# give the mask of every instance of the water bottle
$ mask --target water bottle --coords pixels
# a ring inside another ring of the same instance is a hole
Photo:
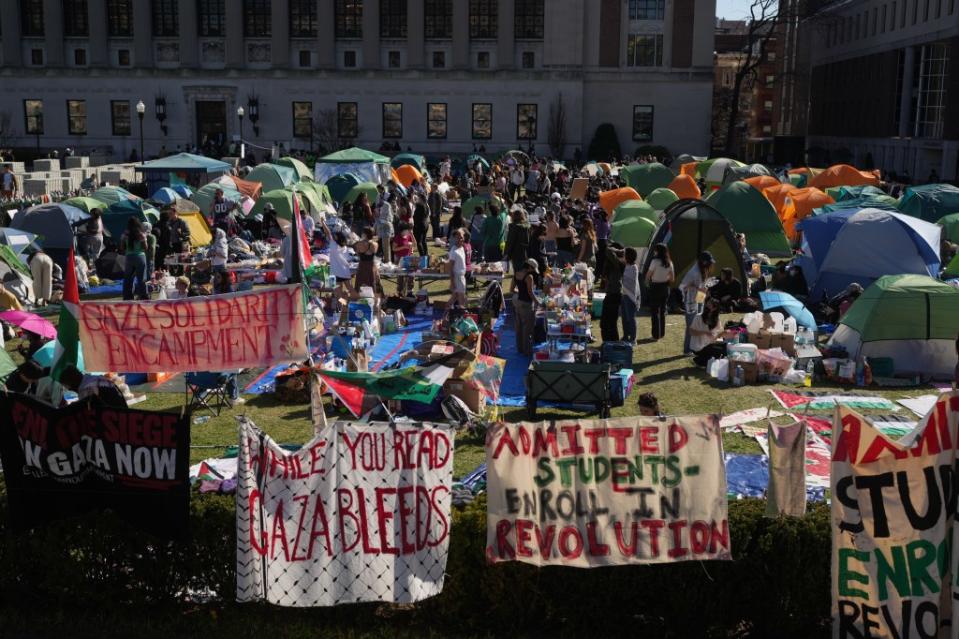
[[[744,385],[744,370],[741,365],[737,365],[734,375],[733,386],[740,387]]]
[[[199,416],[195,418],[194,417],[193,423],[196,424],[203,424],[207,422],[211,419],[211,417],[207,415],[208,416]]]

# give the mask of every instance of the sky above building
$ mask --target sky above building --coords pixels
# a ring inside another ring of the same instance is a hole
[[[741,19],[748,15],[751,2],[750,0],[717,0],[716,11],[717,17],[729,19]]]

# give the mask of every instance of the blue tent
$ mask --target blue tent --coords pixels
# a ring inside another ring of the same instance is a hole
[[[833,212],[815,216],[808,217],[798,222],[797,229],[801,231],[802,243],[802,253],[794,260],[801,267],[808,286],[811,290],[818,276],[819,271],[830,246],[841,228],[851,216],[863,209],[859,207],[840,209]]]
[[[948,184],[929,184],[920,186],[908,187],[899,202],[899,209],[905,214],[916,217],[929,222],[935,222],[945,215],[959,211],[959,188]]]
[[[162,204],[173,204],[178,199],[182,197],[177,191],[169,187],[163,187],[154,192],[150,199],[155,202]]]
[[[192,196],[193,192],[187,185],[183,184],[173,184],[170,188],[179,195],[184,198],[189,198]]]
[[[811,300],[818,301],[823,295],[834,296],[854,282],[865,287],[883,275],[918,274],[937,277],[940,266],[939,248],[941,227],[906,215],[867,207],[848,216],[837,232],[820,264],[810,295]],[[832,229],[825,226],[821,231],[827,235]]]

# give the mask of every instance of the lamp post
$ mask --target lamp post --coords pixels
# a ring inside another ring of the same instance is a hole
[[[145,160],[144,151],[144,125],[143,123],[145,111],[145,103],[140,99],[136,105],[137,115],[139,120],[140,136],[140,154],[141,164],[144,164]]]
[[[243,139],[243,120],[245,113],[245,111],[242,105],[238,106],[236,111],[239,121],[240,141],[242,145]]]

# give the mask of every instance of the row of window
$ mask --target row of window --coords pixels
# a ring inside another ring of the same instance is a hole
[[[378,1],[380,38],[407,38],[408,17],[407,0],[334,0],[335,34],[337,38],[362,38],[364,4]],[[515,38],[520,39],[544,39],[544,0],[515,0],[514,17]],[[427,39],[451,39],[453,34],[453,0],[424,0],[424,34]],[[498,26],[498,0],[469,0],[469,30],[471,39],[496,39]],[[291,37],[317,37],[319,20],[317,0],[289,0],[289,25]],[[271,0],[243,0],[243,29],[245,37],[270,37],[272,30]],[[197,0],[198,35],[202,37],[226,37],[225,0]],[[179,0],[151,0],[152,34],[159,37],[179,37]],[[62,0],[64,35],[70,37],[88,37],[91,32],[87,0]],[[107,34],[112,37],[129,37],[133,35],[133,0],[107,0]],[[45,35],[44,0],[20,0],[22,36],[36,37]],[[630,0],[630,14],[659,13],[661,17],[664,0]]]
[[[359,137],[358,102],[338,102],[336,110],[337,134],[339,138],[352,139]],[[516,104],[516,139],[521,140],[535,140],[538,136],[538,104]],[[473,103],[471,117],[471,138],[477,140],[488,140],[493,138],[492,103]],[[312,138],[314,131],[313,103],[309,101],[292,101],[293,135],[297,138]],[[403,102],[383,102],[382,107],[382,138],[397,139],[403,137]],[[443,139],[447,138],[448,108],[447,103],[427,103],[427,139]],[[632,137],[634,141],[651,141],[653,137],[653,122],[654,108],[650,105],[636,105],[633,110]],[[125,100],[111,100],[110,105],[112,132],[114,136],[131,136],[131,103]],[[42,100],[28,99],[24,101],[25,130],[28,135],[40,135],[44,133],[44,104]],[[87,135],[87,106],[85,100],[67,100],[68,134]]]
[[[905,28],[908,20],[910,25],[916,25],[919,21],[926,22],[930,19],[939,19],[944,13],[954,15],[956,0],[893,0],[880,6],[875,6],[853,16],[848,16],[833,21],[828,25],[826,33],[826,46],[831,47],[853,41],[865,37],[870,37]]]

